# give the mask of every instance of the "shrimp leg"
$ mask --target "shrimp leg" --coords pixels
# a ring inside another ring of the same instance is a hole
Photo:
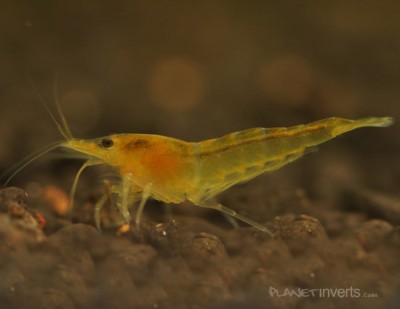
[[[94,210],[94,218],[97,229],[101,231],[100,216],[100,212],[105,203],[109,197],[107,193],[107,192],[102,195],[102,196],[95,205]]]
[[[262,225],[250,219],[239,214],[235,211],[220,204],[216,202],[211,200],[206,200],[208,201],[203,201],[195,203],[196,206],[198,206],[206,208],[215,209],[222,212],[224,214],[244,222],[256,228],[273,236],[273,234],[269,229]]]
[[[112,192],[113,188],[108,180],[104,180],[105,193],[102,196],[95,205],[94,210],[94,216],[95,224],[99,231],[100,229],[101,231],[100,220],[100,212],[106,201],[109,200],[111,203],[112,201]]]
[[[124,219],[127,223],[129,223],[131,219],[130,214],[128,208],[129,204],[131,204],[132,200],[131,190],[132,188],[132,175],[133,174],[129,173],[123,176],[122,181],[120,187],[118,191],[119,198],[117,202],[117,206]]]
[[[234,229],[238,229],[239,227],[239,225],[236,219],[230,216],[225,213],[222,213],[227,221],[232,225]]]
[[[145,204],[148,199],[151,195],[151,191],[152,183],[148,183],[144,188],[142,194],[142,198],[136,213],[135,222],[137,228],[139,228],[142,215]]]

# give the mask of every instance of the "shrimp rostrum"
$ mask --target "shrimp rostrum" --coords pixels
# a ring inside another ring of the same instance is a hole
[[[256,128],[229,134],[219,138],[196,142],[188,142],[164,136],[143,134],[117,134],[95,139],[86,140],[73,138],[61,113],[63,126],[58,125],[66,140],[52,147],[63,147],[85,155],[88,159],[78,172],[73,185],[71,196],[73,196],[79,176],[86,167],[101,164],[107,164],[113,167],[122,179],[119,184],[111,186],[111,191],[117,195],[117,206],[127,224],[131,221],[129,209],[135,201],[141,200],[136,212],[135,223],[139,227],[143,209],[148,197],[167,203],[180,203],[189,199],[194,205],[218,210],[227,215],[244,222],[265,232],[272,234],[264,225],[253,221],[222,205],[214,200],[216,195],[236,184],[245,182],[263,173],[275,170],[301,157],[313,147],[346,132],[362,127],[386,127],[393,123],[393,119],[389,117],[373,117],[356,120],[350,120],[339,118],[330,118],[304,125],[300,125],[287,128]],[[95,215],[95,223],[99,226],[99,210],[105,199],[98,203]]]

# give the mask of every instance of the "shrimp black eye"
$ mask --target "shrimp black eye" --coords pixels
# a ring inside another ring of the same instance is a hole
[[[106,138],[105,138],[101,140],[101,146],[104,148],[109,148],[113,146],[114,144],[113,140]]]

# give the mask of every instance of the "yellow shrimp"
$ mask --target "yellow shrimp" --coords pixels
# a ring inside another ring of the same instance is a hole
[[[115,168],[122,178],[121,184],[113,189],[119,196],[118,206],[128,223],[130,219],[128,208],[141,192],[141,202],[136,214],[136,225],[139,225],[144,204],[149,197],[168,203],[180,203],[187,200],[198,206],[216,209],[228,215],[245,222],[261,230],[269,233],[268,229],[262,225],[242,216],[214,201],[215,196],[233,185],[247,181],[263,173],[277,169],[299,158],[310,148],[348,131],[361,127],[372,126],[382,127],[390,125],[393,121],[391,117],[361,119],[356,121],[337,118],[331,118],[305,125],[296,126],[289,128],[257,128],[229,134],[221,138],[197,142],[189,142],[157,135],[135,134],[119,134],[91,140],[69,139],[62,146],[85,154],[91,157],[80,170],[81,171],[88,166],[99,164],[108,164]]]
[[[121,177],[121,182],[110,189],[118,196],[117,205],[126,222],[130,222],[129,207],[137,200],[142,199],[136,213],[135,223],[139,227],[144,206],[149,197],[167,203],[180,203],[187,200],[198,206],[215,209],[227,215],[242,221],[267,233],[272,234],[266,227],[243,216],[215,201],[214,197],[233,185],[247,181],[263,173],[275,170],[299,158],[311,148],[341,134],[360,127],[385,127],[393,124],[393,117],[373,117],[356,120],[350,120],[339,118],[330,118],[304,125],[300,125],[287,128],[258,128],[232,133],[219,138],[196,142],[188,142],[164,136],[143,134],[118,134],[95,139],[87,140],[73,138],[64,118],[60,112],[63,126],[57,124],[66,141],[53,145],[51,149],[61,146],[85,155],[89,158],[78,171],[71,192],[73,198],[78,180],[85,167],[101,164],[107,164],[113,167]],[[96,224],[99,228],[99,211],[106,199],[104,196],[96,206],[95,215]]]

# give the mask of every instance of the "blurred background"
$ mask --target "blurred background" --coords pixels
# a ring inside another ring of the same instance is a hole
[[[60,135],[29,83],[29,77],[51,109],[55,110],[53,91],[57,80],[59,99],[75,137],[92,138],[115,133],[131,132],[160,134],[193,141],[221,136],[226,133],[254,127],[287,126],[309,122],[332,116],[355,118],[367,116],[391,116],[400,119],[400,24],[399,19],[400,5],[398,1],[198,1],[89,1],[74,2],[62,1],[27,1],[2,0],[0,8],[0,168],[4,170],[36,149],[60,139]],[[365,129],[349,134],[323,146],[324,151],[301,162],[303,179],[309,176],[310,165],[321,170],[323,156],[334,156],[342,150],[347,155],[351,152],[350,161],[363,172],[364,179],[390,191],[397,191],[400,180],[398,125],[386,129]],[[22,185],[20,177],[33,177],[23,171],[12,184]],[[332,166],[332,172],[337,173],[337,166]]]
[[[345,308],[377,308],[368,298],[357,300],[336,298],[265,298],[267,287],[355,287],[378,294],[381,305],[387,296],[398,294],[399,264],[398,259],[400,210],[400,138],[400,0],[358,1],[212,0],[190,1],[132,0],[108,1],[0,0],[0,174],[32,152],[63,138],[40,101],[41,96],[51,110],[56,111],[55,99],[59,100],[75,138],[94,138],[115,133],[152,133],[193,141],[219,137],[231,132],[257,127],[292,126],[331,117],[358,118],[369,116],[393,116],[397,122],[389,128],[364,128],[348,133],[318,147],[318,151],[282,169],[241,186],[236,186],[217,197],[221,203],[260,223],[274,224],[283,238],[267,239],[247,228],[234,230],[218,212],[183,205],[171,207],[149,202],[143,218],[160,223],[143,230],[153,242],[138,243],[133,233],[117,238],[111,229],[119,221],[103,211],[103,237],[91,226],[71,222],[93,223],[93,206],[104,192],[100,175],[108,171],[99,166],[88,169],[80,179],[75,199],[76,211],[71,221],[67,220],[69,190],[81,162],[48,154],[17,174],[9,184],[27,190],[30,197],[29,207],[37,220],[24,210],[10,221],[10,208],[1,209],[0,240],[0,283],[0,303],[25,304],[25,308],[75,308],[64,304],[78,304],[76,308],[142,308],[139,304],[149,303],[148,308],[187,308],[193,303],[215,305],[216,300],[242,300],[246,292],[252,304],[256,302],[252,290],[261,292],[263,309],[271,303],[277,308],[314,308],[318,307]],[[31,218],[36,232],[48,240],[28,251],[23,240],[37,236],[29,228],[19,235],[21,213]],[[21,204],[26,198],[23,192],[13,189],[5,191]],[[68,266],[66,271],[55,267],[60,263]],[[37,223],[46,224],[44,233]]]

